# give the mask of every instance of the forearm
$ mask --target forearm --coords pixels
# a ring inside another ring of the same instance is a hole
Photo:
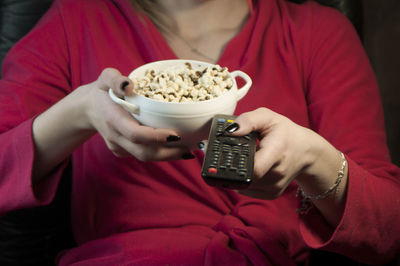
[[[345,209],[341,218],[339,226],[329,228],[318,216],[316,211],[312,210],[307,214],[302,216],[300,220],[300,227],[303,238],[311,248],[320,248],[324,250],[337,253],[342,254],[360,262],[375,265],[382,265],[392,260],[395,256],[399,254],[400,248],[399,242],[400,228],[397,223],[400,219],[400,207],[398,200],[400,193],[400,183],[398,182],[400,175],[399,168],[382,159],[377,165],[379,167],[366,169],[365,165],[361,166],[359,162],[355,162],[351,157],[355,157],[354,153],[350,153],[347,159],[349,167],[348,171],[350,177],[347,181]]]
[[[44,177],[73,152],[76,148],[93,135],[95,131],[88,126],[85,109],[88,91],[80,87],[37,117],[33,123],[33,136],[35,147],[35,158],[33,168],[33,175],[32,180],[33,184],[39,183]]]

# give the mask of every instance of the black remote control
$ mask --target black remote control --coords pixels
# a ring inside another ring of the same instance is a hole
[[[226,188],[237,189],[244,189],[251,183],[253,178],[254,158],[257,142],[257,132],[252,132],[248,135],[237,137],[231,136],[225,132],[225,128],[234,122],[235,116],[218,114],[213,118],[210,131],[207,148],[201,172],[201,174],[207,184],[214,186],[218,186]]]

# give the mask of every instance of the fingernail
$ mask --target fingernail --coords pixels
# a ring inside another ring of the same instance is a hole
[[[166,140],[168,142],[172,142],[181,140],[181,137],[176,135],[171,135],[167,137]]]
[[[121,90],[124,91],[125,91],[126,87],[129,85],[129,81],[124,81],[121,85]]]
[[[197,143],[197,145],[199,149],[203,150],[205,145],[204,142],[201,141]]]
[[[196,157],[191,153],[187,152],[189,153],[185,153],[182,155],[182,159],[186,160],[193,159]]]
[[[234,123],[225,128],[225,131],[229,133],[232,133],[238,130],[239,129],[239,125],[236,123]]]

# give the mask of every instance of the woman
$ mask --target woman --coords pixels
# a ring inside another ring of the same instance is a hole
[[[354,30],[338,12],[309,1],[300,5],[281,0],[246,1],[242,0],[144,1],[111,0],[95,1],[57,0],[48,13],[28,36],[13,48],[3,65],[4,73],[0,86],[1,133],[0,195],[0,213],[19,208],[47,204],[51,201],[65,165],[71,160],[73,166],[72,221],[78,247],[61,254],[58,264],[97,265],[201,264],[214,265],[289,265],[306,263],[311,248],[319,248],[339,253],[365,263],[384,263],[399,253],[399,169],[391,164],[386,147],[378,89],[366,56]],[[106,90],[111,87],[119,96],[131,93],[133,84],[126,76],[133,69],[148,62],[172,58],[196,59],[220,64],[232,70],[240,69],[252,76],[253,86],[248,95],[238,103],[236,124],[226,130],[237,136],[255,130],[261,134],[255,161],[255,181],[248,190],[238,192],[207,186],[199,175],[203,156],[201,151],[165,146],[167,142],[181,141],[179,136],[172,129],[154,129],[141,125],[108,97]],[[303,198],[296,197],[297,190]]]

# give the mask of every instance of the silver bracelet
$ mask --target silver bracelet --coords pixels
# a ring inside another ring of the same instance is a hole
[[[321,194],[317,195],[306,195],[302,188],[298,187],[297,194],[296,192],[296,197],[302,196],[301,197],[301,202],[300,206],[301,207],[296,210],[298,213],[307,213],[310,208],[311,208],[311,200],[316,200],[328,197],[332,192],[336,190],[343,178],[345,173],[345,168],[347,164],[346,158],[345,157],[343,153],[341,152],[342,161],[342,165],[340,170],[339,170],[337,179],[336,179],[334,184],[327,190]]]

